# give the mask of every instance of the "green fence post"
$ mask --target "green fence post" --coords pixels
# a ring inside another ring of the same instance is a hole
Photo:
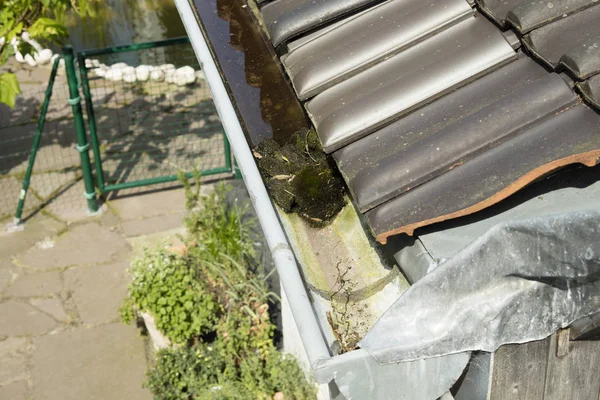
[[[72,108],[77,139],[77,145],[76,147],[80,154],[83,178],[85,186],[85,195],[90,212],[94,213],[98,211],[98,205],[96,199],[96,194],[93,182],[91,167],[91,163],[89,155],[89,145],[87,139],[81,106],[81,100],[78,89],[78,84],[74,62],[74,52],[72,46],[65,46],[63,49],[63,58],[65,61],[65,67],[66,71],[70,97],[68,101]]]
[[[226,168],[233,172],[232,165],[232,160],[230,144],[228,139],[225,133],[223,133],[224,145],[225,169]]]
[[[234,160],[234,178],[237,180],[239,180],[243,178],[243,177],[237,163],[238,162]]]
[[[85,64],[85,59],[82,53],[78,53],[77,57],[78,61],[81,81],[81,84],[83,91],[88,119],[88,125],[90,136],[90,142],[94,158],[96,173],[96,179],[97,185],[101,193],[105,191],[104,174],[102,163],[100,149],[97,133],[97,125],[92,100],[87,71]]]
[[[38,121],[27,168],[22,184],[22,189],[20,193],[19,200],[15,216],[15,225],[20,223],[27,193],[31,177],[45,122],[47,113],[53,90],[54,82],[57,74],[60,58],[56,58],[53,64],[43,103]]]

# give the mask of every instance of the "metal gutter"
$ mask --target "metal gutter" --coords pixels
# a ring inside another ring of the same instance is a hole
[[[215,61],[188,0],[175,0],[175,3],[196,55],[203,68],[216,108],[232,148],[269,247],[284,290],[290,306],[312,369],[331,357],[313,310],[294,256],[277,216],[256,165],[234,107],[221,77]]]
[[[216,108],[244,178],[245,183],[278,272],[285,297],[293,318],[307,360],[316,383],[321,384],[319,391],[321,399],[335,399],[367,398],[411,400],[418,399],[436,399],[443,395],[458,378],[469,360],[469,353],[412,362],[380,365],[365,351],[358,350],[332,357],[315,311],[305,287],[297,261],[263,183],[233,104],[206,39],[188,0],[174,0],[197,57],[203,67]],[[398,388],[402,388],[402,392],[398,394]]]

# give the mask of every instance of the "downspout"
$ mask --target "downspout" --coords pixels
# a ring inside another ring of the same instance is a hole
[[[174,0],[196,56],[201,64],[218,113],[238,164],[240,168],[248,191],[270,250],[299,332],[304,347],[311,366],[314,369],[331,357],[307,293],[294,256],[262,180],[234,108],[211,52],[190,4],[188,0]]]

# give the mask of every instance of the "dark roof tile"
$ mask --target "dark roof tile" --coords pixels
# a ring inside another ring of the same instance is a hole
[[[600,112],[600,75],[597,75],[584,82],[577,85],[586,101]]]
[[[385,242],[390,235],[401,233],[413,234],[415,228],[476,212],[500,201],[540,177],[568,164],[581,163],[590,166],[596,165],[600,159],[600,116],[585,106],[581,105],[572,108],[520,135],[486,152],[480,156],[403,195],[396,198],[366,213],[370,226],[379,241]]]
[[[282,60],[300,99],[306,99],[347,78],[378,63],[385,58],[395,54],[436,33],[472,15],[474,11],[465,0],[446,0],[442,8],[437,0],[407,0],[386,2],[371,8],[359,17],[353,18],[342,25],[325,33],[288,53]]]
[[[379,0],[277,0],[265,5],[261,10],[265,24],[269,32],[274,46],[276,46],[295,36],[325,23],[359,8],[376,2]]]
[[[523,0],[476,0],[476,4],[477,4],[480,10],[490,17],[490,18],[501,26],[506,26],[506,17],[508,13],[511,9],[519,4]]]
[[[562,56],[559,63],[572,74],[576,78],[580,80],[584,80],[591,76],[600,72],[600,37],[596,36],[579,43]]]
[[[326,152],[331,152],[372,132],[415,109],[515,59],[516,53],[498,30],[481,16],[477,16],[463,21],[342,82],[318,95],[306,105]]]
[[[508,65],[414,112],[386,127],[337,151],[334,156],[352,192],[360,210],[364,212],[412,189],[459,165],[463,164],[477,155],[533,126],[578,102],[578,98],[560,76],[548,73],[529,59],[525,58]]]
[[[512,24],[520,33],[524,34],[532,30],[596,4],[599,0],[563,0],[541,1],[530,1],[525,0],[512,7],[506,16],[506,20]]]
[[[544,26],[531,32],[523,37],[523,42],[528,49],[538,58],[552,68],[557,68],[562,56],[590,41],[593,43],[600,41],[600,4],[599,4]]]

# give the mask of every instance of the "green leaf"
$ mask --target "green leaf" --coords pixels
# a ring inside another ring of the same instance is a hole
[[[32,26],[28,28],[31,37],[42,40],[56,42],[68,36],[68,32],[65,26],[57,21],[53,19],[49,18],[40,18],[34,22]]]
[[[16,96],[21,93],[17,79],[15,75],[11,73],[4,73],[0,75],[0,103],[6,103],[9,107],[14,108]]]

